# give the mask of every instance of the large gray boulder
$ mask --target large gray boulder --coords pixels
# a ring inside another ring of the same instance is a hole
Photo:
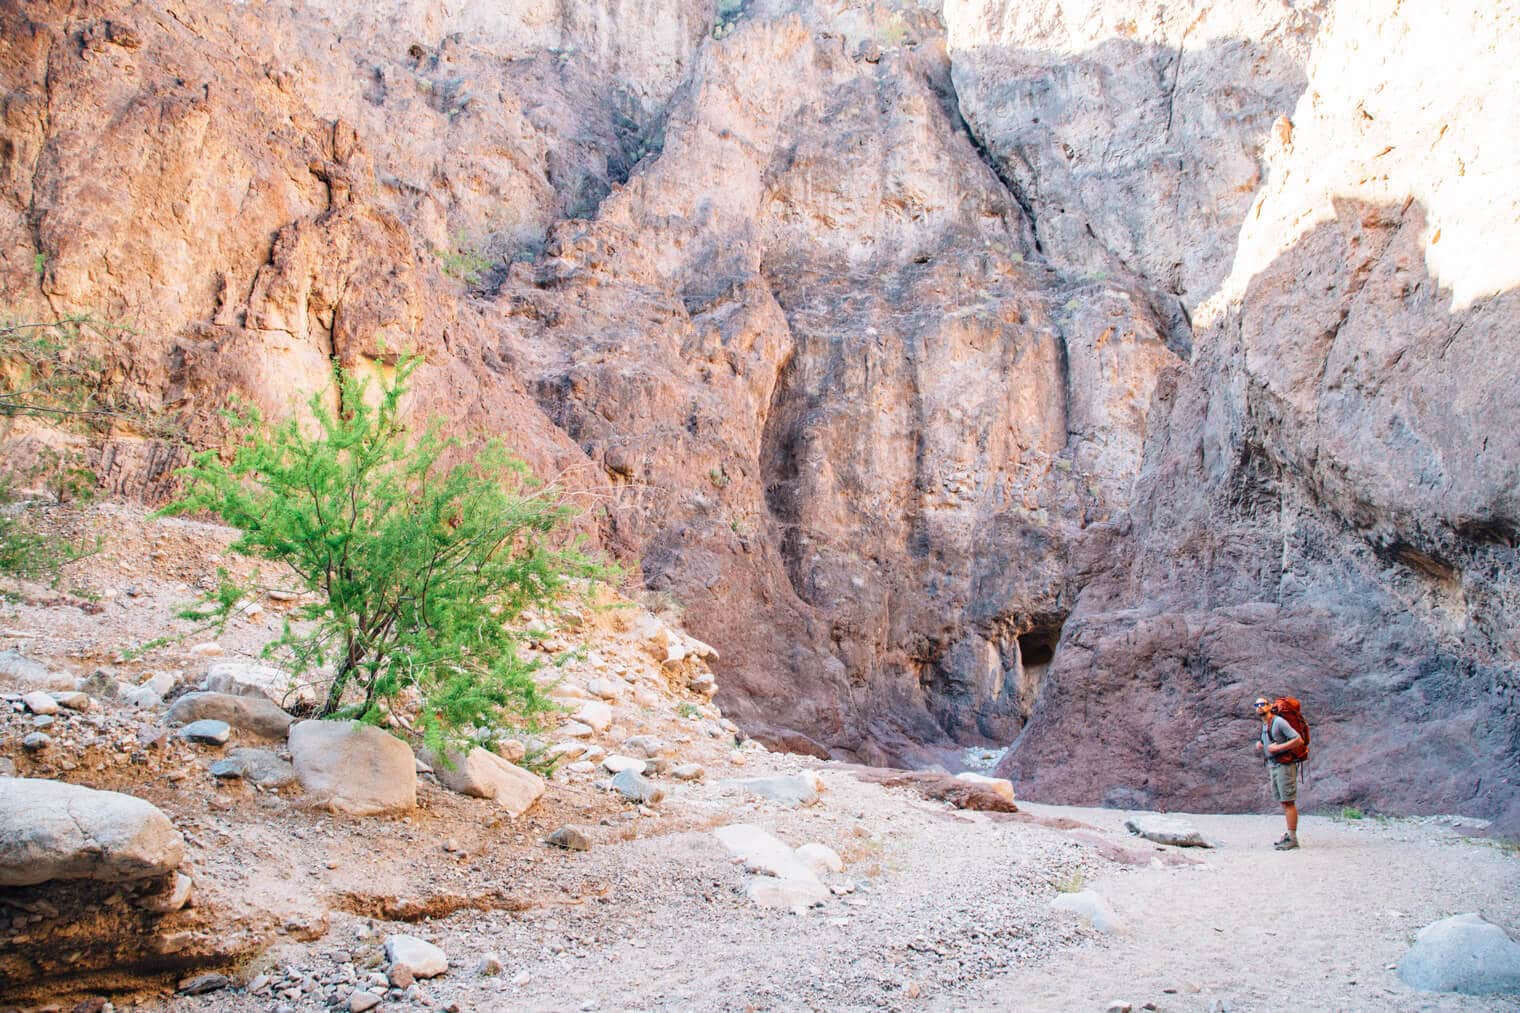
[[[101,791],[52,780],[4,777],[0,782],[0,887],[26,886],[58,879],[91,879],[106,882],[121,882],[161,876],[177,868],[183,857],[183,839],[162,811],[142,799],[115,792]]]
[[[222,721],[241,731],[264,738],[283,739],[295,719],[265,697],[238,695],[216,692],[187,693],[174,702],[165,715],[165,721],[170,724],[190,724],[197,721],[210,720]]]
[[[1125,827],[1130,833],[1160,844],[1176,847],[1190,847],[1211,848],[1212,846],[1193,825],[1177,817],[1150,813],[1137,813],[1125,820]]]
[[[1422,991],[1463,993],[1471,995],[1520,994],[1520,945],[1501,927],[1487,921],[1478,913],[1465,913],[1451,916],[1426,926],[1417,935],[1414,943],[1398,965],[1398,974],[1405,983]]]
[[[445,757],[430,752],[424,758],[441,784],[454,791],[474,797],[494,800],[513,816],[520,815],[531,807],[545,791],[543,778],[511,763],[490,751],[477,747],[465,755],[450,753]]]
[[[290,727],[289,745],[293,765],[305,791],[319,803],[337,812],[358,817],[406,812],[416,806],[416,781],[415,758],[407,744],[378,728],[352,721],[327,721],[307,720]]]

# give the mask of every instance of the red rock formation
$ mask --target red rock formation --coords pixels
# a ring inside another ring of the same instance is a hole
[[[1431,155],[1437,102],[1334,67],[1340,28],[1324,4],[1064,5],[955,0],[942,11],[751,0],[718,31],[706,0],[561,4],[553,19],[531,3],[441,6],[151,4],[92,0],[78,5],[0,5],[0,302],[26,317],[87,311],[134,328],[111,353],[115,382],[143,407],[180,418],[196,444],[220,440],[216,409],[236,394],[279,414],[325,383],[328,359],[372,371],[403,349],[426,354],[413,409],[468,433],[498,434],[596,508],[595,531],[650,589],[674,593],[693,632],[719,648],[723,702],[753,734],[790,748],[875,762],[924,762],[943,741],[1005,744],[1039,713],[1009,764],[1038,794],[1245,806],[1256,771],[1233,765],[1240,732],[1233,694],[1283,671],[1269,645],[1306,649],[1343,685],[1391,657],[1399,661],[1363,698],[1302,690],[1342,742],[1374,743],[1390,704],[1414,685],[1453,721],[1483,724],[1464,757],[1483,782],[1424,777],[1427,793],[1388,793],[1388,804],[1492,806],[1515,755],[1511,569],[1513,457],[1507,446],[1458,459],[1494,427],[1472,411],[1484,394],[1502,419],[1517,415],[1501,370],[1476,381],[1470,359],[1512,331],[1498,302],[1445,309],[1411,257],[1499,191],[1436,185],[1462,171],[1489,181],[1506,148],[1468,138],[1498,114],[1468,111],[1450,152]],[[98,447],[97,470],[113,492],[162,497],[180,449],[122,430]],[[1441,247],[1438,284],[1492,294],[1493,267],[1451,260]],[[1373,798],[1391,754],[1362,781],[1336,760],[1337,797]],[[1360,203],[1324,225],[1325,165]],[[1479,60],[1444,92],[1453,102],[1509,68]],[[1407,167],[1393,183],[1366,184],[1387,160]],[[1302,107],[1337,110],[1318,127]],[[1461,40],[1430,47],[1457,61]]]

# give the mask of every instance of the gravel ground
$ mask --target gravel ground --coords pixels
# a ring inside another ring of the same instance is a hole
[[[516,820],[422,779],[417,810],[402,818],[342,819],[304,807],[298,790],[266,791],[214,781],[208,768],[218,751],[177,742],[141,749],[136,731],[154,716],[112,705],[56,719],[52,749],[29,755],[18,744],[33,722],[18,706],[0,709],[0,751],[20,772],[139,794],[163,808],[187,836],[187,865],[196,880],[195,930],[272,938],[228,974],[231,987],[194,997],[172,994],[177,976],[118,980],[116,1009],[305,1011],[348,1007],[349,996],[383,968],[383,939],[401,932],[436,942],[450,957],[449,973],[387,996],[381,1010],[1104,1010],[1112,999],[1163,1010],[1512,1010],[1516,1002],[1412,994],[1390,970],[1421,925],[1470,909],[1512,929],[1520,925],[1520,855],[1465,838],[1451,821],[1304,818],[1302,852],[1272,852],[1279,816],[1191,816],[1217,845],[1197,866],[1163,867],[1156,849],[1126,836],[1121,812],[1027,805],[1020,816],[955,811],[905,788],[884,788],[812,759],[736,749],[715,713],[671,681],[633,627],[615,611],[580,630],[593,648],[569,681],[627,680],[614,725],[594,741],[613,752],[632,734],[653,734],[670,744],[669,760],[704,764],[706,780],[659,779],[670,795],[658,808],[629,806],[596,784],[603,772],[563,773],[532,811]],[[125,683],[168,669],[193,682],[211,660],[177,644],[128,662],[120,652],[177,627],[172,617],[222,565],[251,573],[248,562],[222,558],[231,532],[209,525],[147,519],[131,508],[105,505],[78,520],[106,538],[100,553],[76,569],[65,592],[33,588],[0,609],[0,643],[81,675],[105,665]],[[760,909],[745,896],[749,877],[710,832],[729,823],[757,823],[793,846],[819,841],[840,853],[845,868],[825,878],[836,895],[803,915]],[[816,770],[825,788],[817,805],[791,809],[752,797],[735,779]],[[1110,937],[1049,908],[1061,889],[1097,888],[1128,925]],[[251,657],[278,626],[280,603],[271,600],[263,615],[236,623],[219,641],[227,656]],[[547,847],[542,838],[566,822],[584,827],[594,846],[584,854]],[[487,956],[500,960],[499,974],[476,971]]]

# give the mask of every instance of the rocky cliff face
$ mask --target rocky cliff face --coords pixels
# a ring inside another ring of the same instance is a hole
[[[1498,259],[1442,261],[1420,314],[1366,300],[1411,281],[1372,282],[1462,220],[1461,244],[1503,241],[1507,218],[1479,213],[1509,152],[1480,134],[1504,119],[1484,76],[1509,72],[1492,51],[1434,100],[1363,67],[1395,67],[1412,18],[1374,11],[1381,56],[1346,58],[1354,19],[1323,4],[860,4],[794,0],[545,3],[231,6],[191,2],[3,5],[0,298],[23,317],[91,312],[134,328],[108,355],[113,383],[205,444],[219,439],[214,409],[235,393],[278,413],[324,383],[327,360],[374,370],[406,348],[427,354],[414,409],[470,432],[500,433],[597,510],[596,533],[649,587],[680,599],[693,632],[719,647],[726,706],[754,733],[804,751],[913,762],[943,741],[1007,743],[1037,714],[1009,764],[1045,792],[1089,799],[1123,788],[1162,803],[1194,798],[1210,780],[1250,783],[1222,760],[1240,733],[1225,686],[1279,676],[1263,638],[1324,656],[1301,628],[1313,619],[1337,661],[1288,681],[1354,745],[1379,739],[1378,704],[1411,687],[1488,727],[1468,756],[1515,755],[1506,553],[1513,553],[1513,443],[1476,455],[1468,442],[1494,430],[1471,409],[1507,389],[1461,364],[1514,332],[1493,288]],[[154,499],[180,450],[123,429],[93,451],[111,489]],[[1512,791],[1490,775],[1478,791],[1423,777],[1433,798],[1486,805]],[[1358,698],[1348,677],[1398,640],[1400,667]],[[1161,623],[1165,651],[1093,646]],[[1387,621],[1402,580],[1421,592],[1404,628]],[[1172,737],[1204,762],[1155,766]],[[1489,185],[1426,193],[1458,168]],[[1091,748],[1090,779],[1056,757]],[[1476,687],[1509,687],[1507,718]],[[1463,307],[1443,307],[1434,284],[1462,289]],[[1353,778],[1341,767],[1346,798],[1375,790]],[[1452,61],[1470,37],[1430,46]]]
[[[1292,691],[1317,718],[1316,803],[1362,802],[1397,810],[1463,807],[1490,814],[1514,798],[1520,777],[1520,662],[1515,645],[1520,446],[1510,431],[1518,414],[1512,361],[1520,319],[1514,260],[1497,251],[1520,249],[1520,220],[1505,168],[1516,163],[1515,138],[1495,124],[1515,111],[1515,11],[1475,5],[1378,17],[1348,7],[1330,14],[1316,41],[1305,93],[1268,148],[1266,173],[1241,230],[1233,267],[1218,293],[1199,310],[1198,359],[1158,384],[1145,463],[1130,512],[1106,533],[1117,559],[1083,589],[1034,721],[1004,766],[1054,797],[1125,803],[1146,799],[1181,807],[1251,807],[1257,798],[1240,749],[1241,714],[1255,692]]]

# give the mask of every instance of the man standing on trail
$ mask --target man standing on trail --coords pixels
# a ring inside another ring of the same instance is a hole
[[[1276,712],[1272,700],[1259,696],[1255,701],[1255,710],[1262,723],[1259,740],[1255,745],[1256,752],[1263,755],[1267,765],[1274,798],[1282,805],[1286,823],[1286,833],[1273,844],[1277,850],[1291,850],[1300,847],[1296,834],[1298,819],[1296,800],[1299,763],[1297,757],[1306,751],[1307,744],[1304,739],[1285,718]]]

